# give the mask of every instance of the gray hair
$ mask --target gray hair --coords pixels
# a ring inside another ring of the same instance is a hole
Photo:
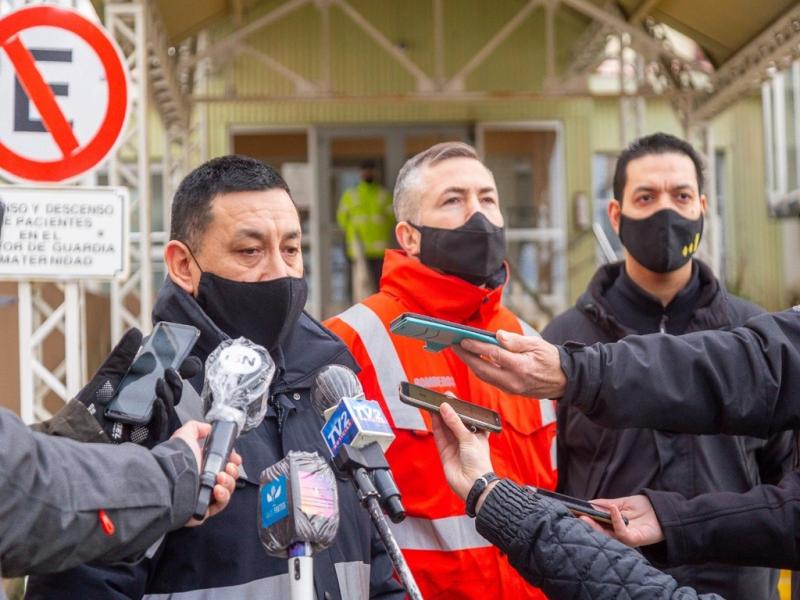
[[[480,161],[478,154],[472,146],[462,142],[444,142],[435,145],[407,160],[399,172],[394,188],[393,199],[393,207],[397,221],[415,221],[420,208],[420,186],[423,168],[428,166],[432,166],[449,159],[456,158],[470,158]]]

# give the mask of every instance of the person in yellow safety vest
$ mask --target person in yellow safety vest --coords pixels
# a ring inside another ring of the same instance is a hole
[[[395,223],[392,198],[388,191],[375,181],[376,166],[374,161],[366,160],[361,163],[361,181],[357,186],[346,190],[341,197],[337,212],[337,222],[345,234],[348,258],[352,262],[362,253],[367,264],[374,287],[378,289],[383,263],[384,251],[388,248],[393,234]]]

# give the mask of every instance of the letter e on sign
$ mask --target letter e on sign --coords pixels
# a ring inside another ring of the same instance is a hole
[[[54,183],[74,180],[99,165],[116,147],[124,130],[129,110],[129,75],[122,53],[104,29],[71,9],[47,5],[34,5],[12,12],[0,19],[0,173],[11,180]]]

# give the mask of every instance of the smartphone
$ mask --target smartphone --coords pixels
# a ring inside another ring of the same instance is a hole
[[[155,397],[156,379],[163,377],[165,370],[169,368],[178,368],[186,358],[196,342],[200,334],[199,330],[192,326],[167,322],[159,322],[145,340],[128,372],[121,382],[114,396],[105,409],[105,416],[111,420],[134,425],[142,425],[150,422]]]
[[[450,404],[459,416],[464,424],[483,430],[498,433],[502,430],[500,415],[496,412],[488,408],[453,397],[438,393],[423,387],[411,384],[407,382],[401,382],[399,393],[400,400],[406,404],[432,412],[438,413],[440,405],[444,402]]]
[[[464,339],[471,339],[492,344],[499,345],[494,333],[484,330],[414,313],[403,313],[392,321],[390,325],[390,331],[394,334],[419,339],[426,342],[424,349],[433,352],[438,352],[450,346],[457,345]]]
[[[561,503],[576,517],[583,516],[587,516],[595,521],[608,526],[612,525],[610,514],[596,508],[587,501],[548,490],[539,488],[534,488],[537,493],[541,495],[555,500]],[[628,519],[623,516],[623,520],[626,525],[628,524]]]

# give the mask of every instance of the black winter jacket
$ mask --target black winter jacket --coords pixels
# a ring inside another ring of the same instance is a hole
[[[316,451],[322,456],[328,456],[320,431],[322,419],[310,404],[310,385],[316,371],[324,365],[336,363],[356,368],[347,348],[330,332],[304,313],[282,350],[283,356],[274,356],[278,369],[271,390],[270,407],[262,425],[243,436],[236,442],[236,449],[244,461],[238,487],[227,509],[200,527],[179,530],[167,535],[152,557],[133,567],[81,567],[53,576],[31,578],[26,598],[38,600],[73,599],[161,599],[179,597],[183,600],[288,598],[287,560],[268,557],[259,541],[257,525],[258,480],[262,470],[280,460],[290,450]],[[317,598],[337,600],[356,598],[401,599],[405,594],[392,576],[392,566],[366,512],[360,505],[350,481],[339,481],[340,526],[334,546],[314,556],[314,584]],[[154,319],[194,325],[202,331],[193,352],[203,360],[226,337],[203,312],[191,296],[167,280],[160,292],[154,311]],[[202,383],[201,375],[192,384],[199,390]]]
[[[766,437],[780,431],[800,428],[800,305],[788,311],[754,317],[744,326],[729,332],[700,332],[679,336],[631,336],[618,343],[560,349],[561,362],[568,384],[560,403],[575,406],[595,422],[607,427],[637,427],[698,434],[720,433]],[[778,486],[760,485],[743,494],[720,493],[704,494],[690,500],[664,492],[648,492],[666,536],[662,551],[672,563],[686,563],[710,560],[729,563],[800,569],[800,471],[789,472]]]
[[[476,525],[478,532],[507,555],[510,563],[527,581],[539,588],[552,600],[723,600],[718,594],[698,594],[695,590],[678,584],[674,578],[654,568],[636,551],[602,534],[594,532],[585,524],[570,515],[561,504],[535,494],[531,488],[523,488],[508,480],[502,480],[489,493],[477,517]]]
[[[559,491],[586,499],[620,497],[639,493],[645,488],[675,492],[687,498],[710,492],[744,492],[761,483],[776,484],[791,467],[792,433],[778,433],[766,440],[741,436],[692,436],[641,429],[608,429],[594,423],[575,408],[561,403],[558,412],[558,447]],[[710,329],[729,329],[744,324],[748,318],[763,312],[758,307],[726,293],[706,265],[695,259],[692,282],[666,309],[654,298],[641,291],[624,275],[622,262],[599,269],[574,308],[556,318],[542,333],[546,340],[558,344],[572,341],[586,344],[616,341],[628,335],[662,330],[674,334]],[[762,568],[712,564],[699,560],[703,565],[681,565],[667,571],[681,584],[703,591],[716,591],[730,600],[741,600],[777,598],[778,571]],[[624,395],[620,398],[635,404],[637,397]],[[638,332],[623,323],[637,323]],[[659,554],[652,554],[651,559],[664,558]]]

